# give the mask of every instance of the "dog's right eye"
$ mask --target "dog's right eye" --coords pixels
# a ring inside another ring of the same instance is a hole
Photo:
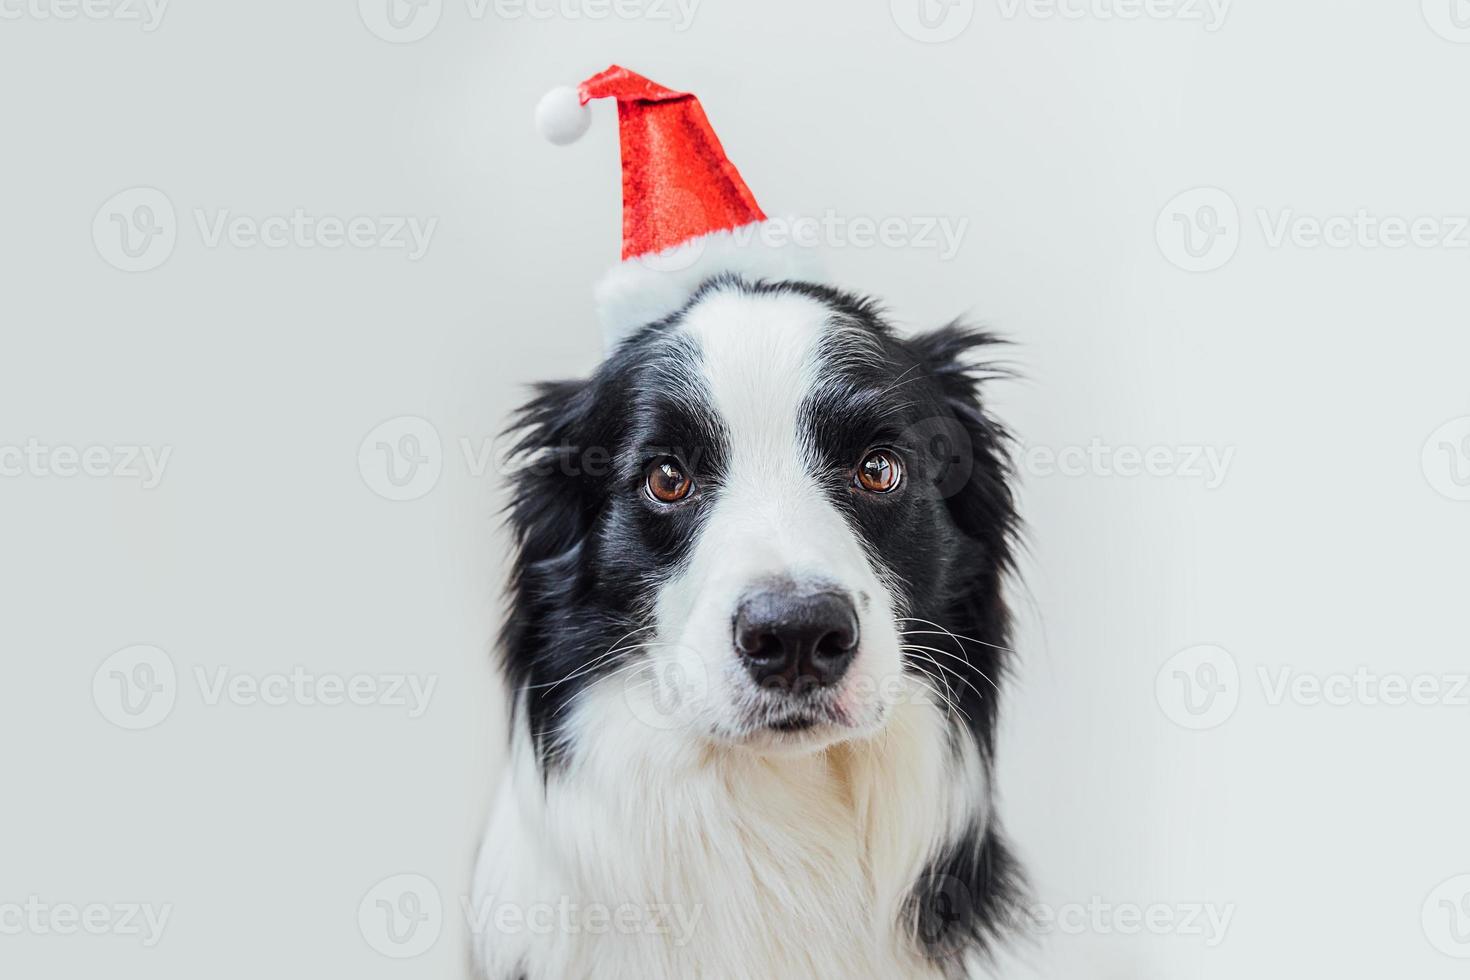
[[[669,504],[675,503],[687,497],[693,488],[692,480],[683,472],[677,460],[670,457],[661,457],[653,462],[646,475],[646,487],[649,494],[657,502]]]

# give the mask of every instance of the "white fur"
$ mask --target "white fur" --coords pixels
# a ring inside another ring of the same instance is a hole
[[[987,805],[986,777],[972,738],[901,664],[893,597],[857,535],[818,487],[815,456],[798,432],[798,405],[822,378],[817,342],[843,329],[820,303],[797,295],[748,295],[734,290],[715,292],[690,311],[682,328],[701,350],[704,393],[729,430],[728,470],[687,566],[654,597],[656,634],[639,665],[603,679],[580,695],[566,729],[568,758],[544,783],[522,724],[483,845],[475,880],[476,951],[489,980],[582,978],[782,980],[835,977],[875,980],[940,977],[901,928],[903,902],[935,853]],[[735,657],[728,630],[742,590],[770,575],[821,579],[857,598],[861,630],[859,653],[838,691],[850,724],[765,742],[740,731],[744,711],[759,695]],[[514,925],[536,910],[569,908],[548,930]]]
[[[610,350],[630,332],[643,324],[658,321],[682,308],[702,283],[720,273],[735,273],[751,278],[820,280],[823,271],[815,250],[786,240],[775,243],[763,232],[768,222],[754,222],[744,226],[699,236],[669,250],[624,260],[606,273],[597,285],[595,295],[606,348]]]
[[[668,980],[702,977],[760,980],[840,977],[861,980],[938,977],[898,927],[900,907],[938,840],[958,830],[985,791],[971,744],[959,758],[948,749],[950,727],[933,706],[917,701],[898,706],[879,740],[847,742],[815,754],[773,757],[741,749],[715,749],[650,731],[629,708],[616,679],[609,679],[580,706],[573,727],[582,735],[572,766],[543,786],[525,734],[519,735],[475,875],[476,951],[487,978],[507,980],[521,967],[532,980],[587,977]],[[593,932],[589,914],[539,933],[513,925],[531,909],[560,907],[566,901],[583,910],[633,908],[638,929]]]

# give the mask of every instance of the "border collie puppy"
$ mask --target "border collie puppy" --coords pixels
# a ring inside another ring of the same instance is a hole
[[[510,511],[516,546],[502,660],[513,703],[510,759],[476,867],[477,961],[487,980],[751,978],[953,978],[978,976],[1020,902],[1021,880],[992,810],[991,776],[998,690],[1009,640],[1004,590],[1016,529],[1003,430],[986,414],[979,389],[986,335],[952,325],[920,337],[899,337],[870,302],[819,285],[723,275],[705,282],[677,312],[632,332],[588,379],[544,384],[516,420],[522,459]]]

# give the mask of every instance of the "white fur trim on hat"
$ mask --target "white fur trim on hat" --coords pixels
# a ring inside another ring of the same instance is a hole
[[[720,274],[733,273],[755,279],[793,279],[823,282],[819,249],[790,241],[790,222],[770,219],[700,236],[668,250],[624,260],[606,274],[596,286],[595,296],[606,347],[609,351],[637,328],[664,318],[682,308],[704,282]]]

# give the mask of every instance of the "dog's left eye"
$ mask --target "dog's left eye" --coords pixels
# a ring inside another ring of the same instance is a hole
[[[653,462],[647,472],[645,484],[648,492],[652,498],[661,503],[675,503],[687,497],[693,488],[692,480],[684,473],[677,460],[670,457],[661,457]]]
[[[896,453],[887,449],[877,449],[869,452],[860,463],[855,474],[854,481],[857,486],[874,493],[887,493],[893,491],[902,480],[902,464]]]

